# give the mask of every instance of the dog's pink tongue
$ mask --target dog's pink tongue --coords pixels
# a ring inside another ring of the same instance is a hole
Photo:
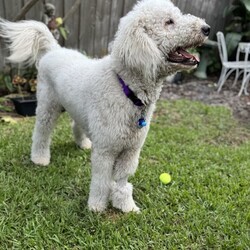
[[[180,48],[178,51],[182,56],[188,59],[192,59],[193,58],[198,62],[199,62],[199,58],[198,58],[195,56],[189,53],[183,49]]]

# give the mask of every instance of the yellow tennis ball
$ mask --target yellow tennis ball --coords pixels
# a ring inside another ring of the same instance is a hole
[[[169,184],[171,182],[171,178],[170,174],[166,173],[162,173],[159,178],[162,183],[165,184]]]

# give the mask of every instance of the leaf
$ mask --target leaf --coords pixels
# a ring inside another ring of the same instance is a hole
[[[3,77],[5,78],[3,79],[5,84],[5,85],[10,92],[13,92],[14,90],[13,85],[11,81],[11,77],[8,75]]]
[[[248,32],[244,32],[244,36],[249,37],[250,37],[250,31],[246,31]]]
[[[242,24],[240,23],[233,22],[227,26],[225,30],[229,33],[231,32],[232,33],[233,32],[234,34],[235,31],[242,30]]]
[[[65,28],[63,27],[59,27],[59,30],[62,36],[66,41],[67,39],[67,33]]]
[[[250,12],[250,0],[241,0],[242,4],[244,5],[248,12]]]
[[[16,124],[17,122],[17,121],[9,116],[3,116],[1,119],[1,121],[12,124]]]
[[[231,5],[225,8],[223,14],[223,18],[226,18],[227,16],[232,15],[233,11],[239,7],[238,5]]]
[[[0,111],[9,112],[13,111],[12,110],[12,108],[4,105],[3,106],[0,102]]]
[[[226,38],[225,37],[228,53],[229,58],[230,56],[234,51],[237,47],[239,42],[240,42],[243,35],[239,33],[227,33]]]

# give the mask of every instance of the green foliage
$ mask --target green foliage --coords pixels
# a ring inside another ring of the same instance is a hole
[[[231,22],[234,22],[235,25],[234,28],[240,28],[244,31],[248,22],[249,20],[250,22],[250,1],[248,0],[235,0],[232,4],[226,7],[224,11],[224,17],[231,17]],[[234,26],[229,26],[232,27]]]
[[[250,40],[250,24],[249,26],[250,20],[250,0],[235,0],[232,4],[225,8],[224,12],[224,16],[229,18],[229,22],[227,28],[226,26],[227,38],[227,42],[229,42],[229,56],[231,55],[236,48],[240,40],[249,42]]]
[[[13,108],[5,104],[10,100],[5,99],[7,98],[1,97],[0,98],[0,111],[7,112],[9,112],[13,111]]]
[[[206,55],[205,58],[206,61],[207,59],[207,69],[209,74],[216,74],[220,72],[221,68],[221,64],[219,56],[218,51],[217,49],[208,49],[202,46],[201,47],[193,49],[189,52],[193,54],[197,54],[200,56],[201,54]],[[202,65],[202,62],[201,63]]]
[[[249,13],[250,11],[250,0],[241,0],[241,2],[244,6]],[[248,21],[250,19],[248,15]]]
[[[32,130],[34,123],[34,118],[26,119],[22,124],[12,125],[0,124],[0,235],[1,249],[125,249],[143,250],[155,249],[249,249],[249,201],[250,173],[249,164],[250,154],[249,131],[241,127],[232,119],[231,113],[227,108],[207,106],[200,103],[187,101],[165,102],[161,101],[153,118],[149,134],[140,157],[140,165],[135,175],[131,180],[134,186],[134,198],[142,210],[140,214],[124,214],[110,207],[104,214],[96,214],[88,211],[87,206],[90,178],[90,152],[77,149],[72,141],[69,117],[65,114],[61,117],[53,135],[51,163],[49,167],[36,167],[29,161]],[[159,175],[164,172],[171,173],[172,181],[170,185],[160,184]]]
[[[10,75],[2,73],[1,75],[0,73],[0,87],[4,88],[2,89],[7,89],[10,93],[14,91],[15,88],[13,86]]]
[[[235,33],[231,32],[229,33],[227,33],[225,38],[227,47],[228,54],[229,56],[232,55],[232,54],[235,50],[241,40],[243,35],[239,33]]]
[[[21,75],[26,78],[29,79],[36,79],[37,77],[37,70],[35,66],[35,65],[32,66],[28,68],[24,68],[26,69],[22,71]]]
[[[64,39],[65,40],[67,40],[69,32],[68,31],[65,27],[61,26],[59,27],[59,31],[61,35]]]
[[[36,92],[36,86],[37,80],[36,82],[37,74],[37,70],[34,65],[33,67],[25,68],[25,70],[16,69],[12,68],[12,72],[8,71],[9,72],[0,74],[0,87],[10,93],[17,93],[21,94],[27,92]]]

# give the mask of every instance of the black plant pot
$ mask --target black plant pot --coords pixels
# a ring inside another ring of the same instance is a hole
[[[37,105],[37,101],[36,96],[32,95],[32,96],[21,97],[11,98],[12,101],[15,107],[16,112],[21,115],[24,116],[35,116],[35,113]]]

